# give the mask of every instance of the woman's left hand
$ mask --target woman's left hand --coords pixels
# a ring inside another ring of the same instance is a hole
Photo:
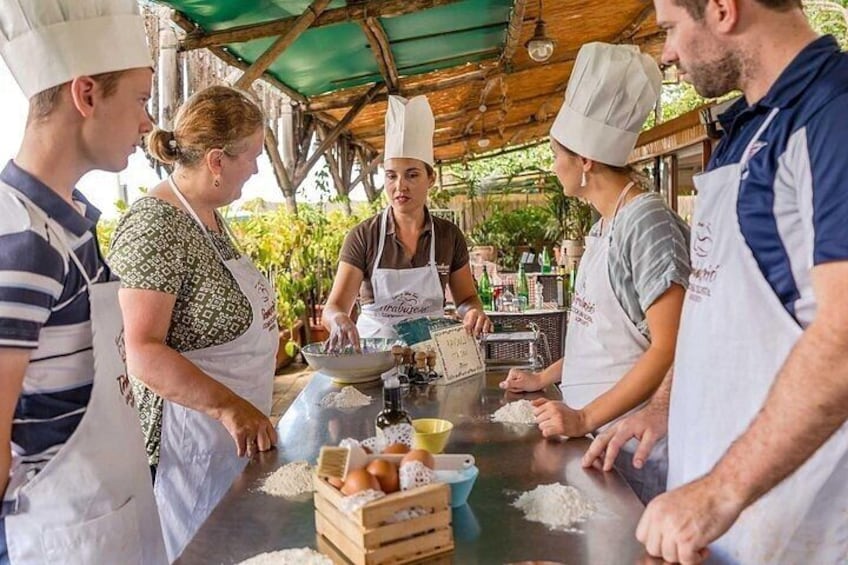
[[[571,437],[581,437],[589,432],[585,419],[585,413],[581,410],[574,410],[560,401],[543,398],[539,398],[532,401],[536,421],[544,437],[563,435]]]
[[[478,338],[482,333],[489,333],[493,331],[493,324],[483,310],[476,308],[470,308],[465,314],[463,318],[463,325],[468,333]]]

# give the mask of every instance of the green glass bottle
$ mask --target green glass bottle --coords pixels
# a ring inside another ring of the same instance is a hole
[[[529,287],[527,278],[523,263],[519,263],[519,267],[516,294],[518,298],[519,306],[519,311],[523,311],[527,309],[529,305]]]
[[[552,271],[551,258],[547,246],[543,246],[541,257],[541,274],[550,274]]]
[[[491,311],[493,310],[493,295],[491,283],[488,274],[486,266],[483,264],[483,272],[478,285],[478,294],[483,305],[484,310]]]

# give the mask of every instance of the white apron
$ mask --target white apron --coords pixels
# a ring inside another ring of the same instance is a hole
[[[442,316],[444,311],[444,293],[435,260],[435,233],[431,217],[430,224],[431,233],[430,260],[428,266],[408,269],[387,269],[379,267],[385,245],[387,222],[390,207],[386,207],[382,215],[378,250],[370,278],[374,300],[372,304],[364,305],[356,325],[361,337],[398,338],[393,324],[410,319],[425,317]]]
[[[633,186],[632,181],[623,190],[617,202],[613,218],[607,234],[587,238],[586,250],[578,271],[566,335],[566,348],[562,371],[561,388],[564,400],[571,407],[580,409],[614,386],[636,363],[650,344],[629,318],[616,297],[609,279],[608,256],[617,213],[625,196]]]
[[[609,277],[608,258],[617,214],[627,194],[634,184],[630,182],[621,192],[607,234],[587,238],[587,246],[578,271],[566,335],[566,347],[561,379],[561,386],[564,402],[576,409],[582,408],[613,387],[639,360],[650,344],[628,316],[615,295]],[[658,442],[642,469],[633,468],[631,460],[639,443],[634,438],[625,444],[616,460],[616,467],[640,499],[646,502],[664,490],[667,470],[667,454],[665,441]],[[610,422],[600,429],[605,429],[614,423]]]
[[[89,295],[94,365],[94,380],[90,399],[83,417],[68,441],[43,469],[19,491],[17,513],[5,517],[8,556],[12,564],[54,563],[87,565],[95,563],[158,564],[166,562],[162,533],[154,501],[141,431],[129,381],[126,375],[122,320],[118,303],[119,281],[93,283],[64,236],[62,228],[22,194],[7,185],[0,184],[0,189],[10,192],[46,223],[50,235],[55,237],[86,280]]]
[[[740,185],[752,147],[777,113],[776,108],[753,138],[739,164],[728,165],[695,177],[698,198],[693,221],[692,255],[693,267],[682,316],[671,399],[669,423],[669,490],[708,473],[737,437],[745,431],[764,403],[771,385],[803,331],[787,312],[763,276],[741,233],[736,210]],[[743,512],[731,529],[711,546],[711,562],[749,564],[810,564],[823,565],[848,562],[848,424],[842,426],[808,461],[774,489]]]
[[[204,413],[164,400],[159,464],[157,468],[154,490],[158,504],[169,560],[175,560],[245,467],[249,459],[238,457],[233,439],[220,422]],[[271,411],[275,360],[279,339],[273,294],[267,279],[255,268],[246,255],[234,260],[226,260],[218,253],[224,265],[231,273],[251,305],[253,321],[245,333],[227,343],[181,354],[205,373],[251,403],[266,416]],[[204,225],[174,184],[170,187],[207,236],[213,248],[217,249]]]

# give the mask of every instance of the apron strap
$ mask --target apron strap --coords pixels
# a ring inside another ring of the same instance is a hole
[[[64,229],[59,225],[45,212],[22,193],[14,188],[3,183],[0,183],[0,187],[4,189],[20,200],[34,215],[44,222],[46,228],[56,239],[63,251],[67,252],[69,257],[75,264],[89,289],[93,285],[92,281],[73,248],[64,234]]]
[[[202,230],[213,249],[219,257],[222,263],[227,263],[225,259],[215,243],[209,231],[205,225],[180,191],[175,182],[171,174],[168,178],[169,185],[175,195]],[[235,246],[235,238],[230,228],[217,211],[216,209],[214,212],[216,218],[224,228],[224,230]]]
[[[385,240],[387,228],[387,217],[390,207],[386,207],[383,212],[381,219],[381,225],[377,253],[371,272],[371,277],[373,280],[373,276],[379,266],[385,245]]]
[[[611,239],[617,215],[623,204],[624,200],[626,196],[629,192],[635,185],[635,181],[630,181],[622,190],[616,202],[615,209],[614,207],[613,217],[611,221],[608,236]],[[601,226],[601,235],[603,235],[603,220]]]
[[[387,229],[387,220],[390,206],[383,210],[381,221],[381,226],[377,253],[371,272],[372,278],[374,273],[379,266],[384,249]],[[431,240],[428,266],[435,267],[436,263],[435,258],[435,233],[434,222],[431,213],[430,216],[430,220]]]

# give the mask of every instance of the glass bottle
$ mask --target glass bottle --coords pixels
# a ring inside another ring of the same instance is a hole
[[[383,378],[383,391],[384,407],[378,414],[376,418],[376,433],[378,440],[383,439],[383,433],[386,429],[399,424],[411,424],[411,420],[407,412],[403,409],[400,382],[396,373]]]
[[[529,286],[523,262],[519,264],[518,279],[518,283],[516,292],[518,300],[518,310],[523,311],[527,309],[529,305]]]
[[[567,289],[565,287],[566,280],[564,266],[559,265],[557,269],[556,283],[557,297],[557,308],[564,308],[566,304]]]
[[[488,274],[486,266],[484,264],[481,278],[478,285],[478,294],[483,305],[484,310],[491,311],[493,310],[493,296],[491,283]]]
[[[543,246],[541,257],[541,274],[550,274],[552,271],[551,258],[548,252],[547,246]]]

